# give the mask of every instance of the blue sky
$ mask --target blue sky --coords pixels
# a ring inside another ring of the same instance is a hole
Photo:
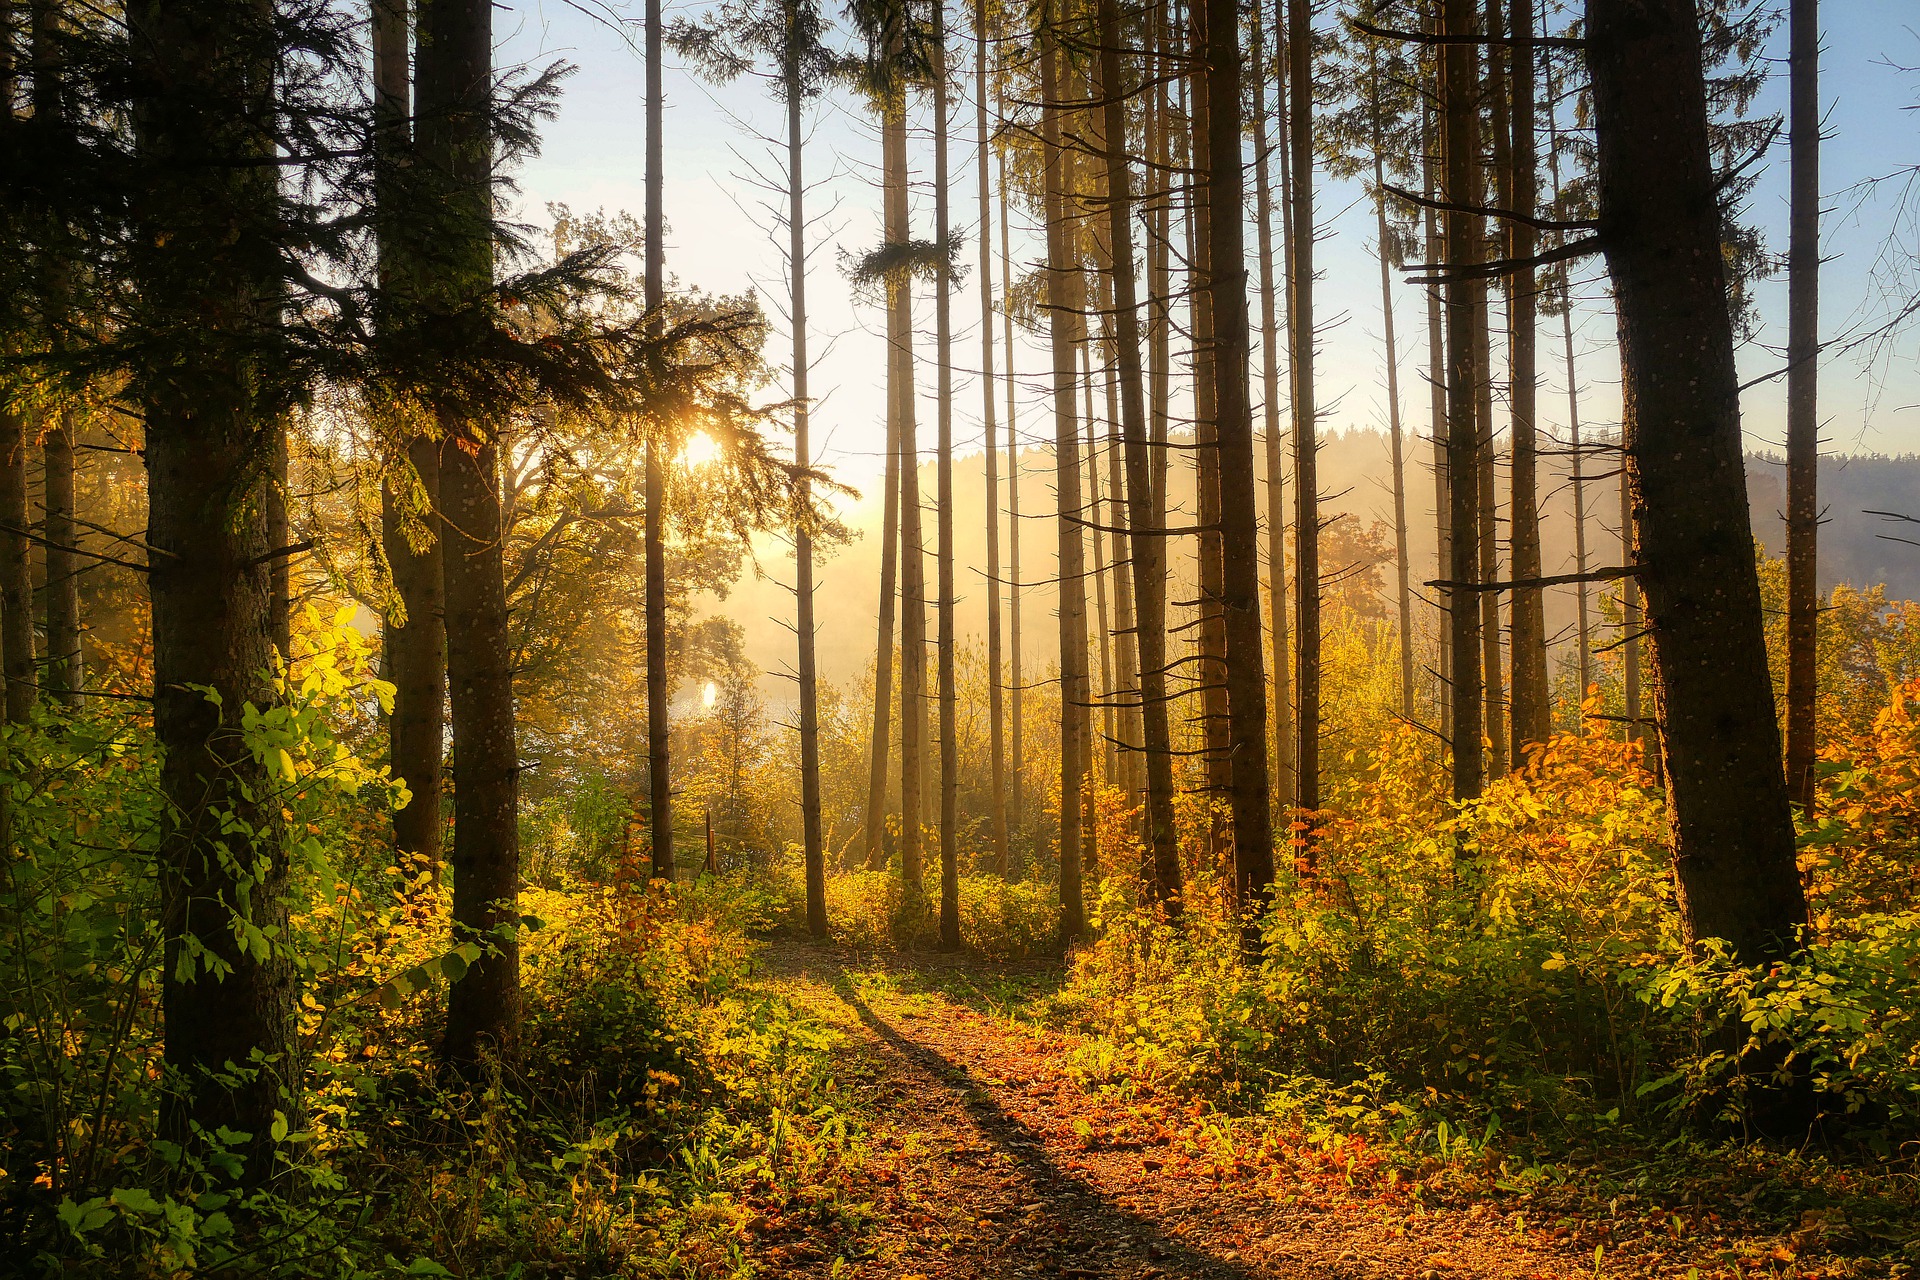
[[[1872,270],[1894,221],[1894,201],[1849,196],[1856,183],[1920,161],[1920,77],[1897,67],[1920,64],[1920,40],[1911,6],[1903,0],[1827,0],[1822,95],[1829,116],[1822,185],[1835,208],[1824,225],[1823,331],[1831,338],[1871,315]],[[670,60],[667,72],[666,187],[669,267],[682,282],[717,292],[756,288],[773,303],[784,295],[780,237],[752,171],[779,176],[780,160],[754,133],[782,129],[781,107],[755,82],[712,88]],[[810,285],[823,461],[860,486],[879,465],[882,351],[874,309],[856,304],[837,268],[838,251],[868,248],[878,239],[877,142],[860,106],[838,93],[821,100],[811,111],[812,206],[819,212]],[[547,202],[640,211],[644,149],[640,58],[602,21],[565,0],[517,0],[496,10],[502,63],[562,58],[578,67],[538,157],[520,171],[524,217],[541,222]],[[1356,187],[1323,180],[1318,197],[1332,235],[1321,246],[1321,396],[1334,429],[1384,422],[1379,301],[1369,210]],[[1832,451],[1920,452],[1920,338],[1913,335],[1871,370],[1858,355],[1833,355],[1822,367],[1822,410]],[[1583,418],[1600,427],[1618,419],[1617,369],[1597,261],[1587,268],[1577,339]],[[1784,337],[1784,279],[1759,286],[1761,327],[1742,355],[1743,377],[1754,378],[1777,366]],[[1425,429],[1425,397],[1411,363],[1424,344],[1423,305],[1405,289],[1397,309],[1407,423]],[[956,226],[971,241],[975,217],[972,103],[957,102],[953,156]],[[1786,177],[1783,145],[1762,169],[1749,211],[1778,250],[1785,247]],[[1745,405],[1749,443],[1758,449],[1778,446],[1784,389],[1778,379],[1749,389]],[[1557,431],[1564,420],[1565,391],[1552,327],[1543,329],[1543,425]],[[978,292],[967,286],[955,297],[956,352],[969,369],[978,357]],[[977,443],[979,388],[964,375],[957,387],[956,435]],[[1033,259],[1039,242],[1015,214],[1015,259]],[[1785,106],[1784,57],[1761,105],[1770,110]],[[915,138],[915,178],[926,180],[932,153],[923,132]],[[931,203],[922,189],[916,210],[916,234],[931,235]],[[1036,373],[1045,357],[1030,346],[1016,352],[1017,370]],[[927,334],[919,354],[931,358],[931,307],[923,302],[916,317]],[[1035,428],[1044,428],[1042,408],[1029,392]],[[701,5],[669,5],[668,12],[698,13]],[[1784,55],[1784,23],[1771,52]]]

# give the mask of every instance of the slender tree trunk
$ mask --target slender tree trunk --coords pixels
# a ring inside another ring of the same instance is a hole
[[[1251,952],[1262,949],[1261,920],[1270,897],[1274,871],[1273,836],[1267,731],[1268,708],[1260,602],[1258,509],[1254,476],[1254,446],[1249,374],[1251,351],[1244,238],[1242,61],[1236,0],[1208,0],[1208,26],[1212,247],[1214,255],[1209,274],[1220,378],[1216,401],[1220,472],[1221,539],[1225,563],[1221,603],[1225,626],[1234,866],[1239,902],[1246,914],[1242,945]],[[1310,188],[1309,157],[1295,177],[1296,227],[1311,228],[1311,205],[1300,200]],[[1310,150],[1310,97],[1296,90],[1294,138]],[[1307,0],[1300,0],[1295,24],[1308,23]],[[1305,361],[1309,404],[1312,360],[1309,352]]]
[[[1628,414],[1626,456],[1637,524],[1637,568],[1659,657],[1655,668],[1677,890],[1687,939],[1725,938],[1741,963],[1756,964],[1791,953],[1806,916],[1770,681],[1745,485],[1737,377],[1720,242],[1721,216],[1709,142],[1699,23],[1692,0],[1588,0],[1587,17],[1596,129],[1600,227],[1617,301]]]
[[[893,674],[900,478],[901,464],[898,423],[898,397],[891,381],[895,366],[890,353],[886,459],[883,485],[880,580],[877,610],[878,622],[865,835],[865,866],[870,870],[885,870],[889,857],[885,841],[890,750],[893,724]]]
[[[895,388],[900,436],[901,629],[901,873],[906,887],[916,897],[924,894],[923,844],[928,716],[927,709],[926,596],[923,514],[920,495],[914,374],[911,283],[903,273],[889,284],[890,384]],[[888,192],[891,196],[889,242],[901,246],[908,242],[905,96],[903,91],[890,104],[883,134],[887,148]]]
[[[1532,581],[1543,575],[1536,463],[1538,271],[1530,268],[1508,278],[1511,433],[1510,487],[1512,576],[1515,581]],[[1516,587],[1511,602],[1512,741],[1516,762],[1527,744],[1544,743],[1551,731],[1551,705],[1543,588]],[[1534,216],[1538,202],[1538,165],[1535,138],[1534,0],[1511,0],[1511,47],[1508,80],[1511,102],[1510,207],[1523,218]],[[1508,254],[1518,260],[1530,259],[1537,253],[1539,235],[1532,223],[1516,219],[1507,221]]]
[[[1387,212],[1379,110],[1376,105],[1372,121],[1375,199],[1383,321],[1383,338],[1389,416],[1394,513],[1401,680],[1401,715],[1410,722],[1415,717],[1412,611],[1403,435],[1400,413],[1397,349],[1391,281],[1391,241]],[[1378,92],[1376,67],[1374,91]]]
[[[1172,194],[1171,122],[1169,118],[1167,0],[1151,0],[1151,34],[1155,83],[1147,118],[1146,149],[1155,185],[1148,188],[1147,299],[1148,440],[1151,484],[1151,529],[1164,530],[1166,523],[1166,482],[1170,463],[1171,371],[1171,287],[1169,266]],[[1160,542],[1162,573],[1172,572],[1163,536]],[[1162,592],[1163,622],[1166,596]]]
[[[787,116],[789,268],[793,382],[795,464],[803,473],[799,486],[801,514],[795,531],[797,660],[798,664],[803,853],[808,932],[816,940],[826,939],[829,927],[825,891],[825,858],[820,775],[811,487],[803,472],[811,466],[808,319],[806,288],[806,238],[803,112],[805,93],[801,65],[802,43],[789,34],[785,75]]]
[[[1314,383],[1314,243],[1311,16],[1309,0],[1288,0],[1290,239],[1290,358],[1294,437],[1296,646],[1294,667],[1297,686],[1296,736],[1297,804],[1309,816],[1320,808],[1321,631],[1317,462],[1317,407]],[[1312,818],[1307,816],[1298,836],[1299,854],[1310,863],[1313,856]]]
[[[76,544],[73,409],[64,404],[48,413],[43,436],[43,577],[46,599],[47,656],[42,686],[57,701],[69,707],[77,706],[84,679],[78,585],[82,559],[71,550]]]
[[[1480,581],[1480,438],[1476,408],[1478,377],[1476,354],[1484,335],[1484,282],[1456,274],[1445,285],[1447,372],[1447,461],[1450,549],[1448,577],[1455,585],[1447,591],[1450,612],[1453,793],[1456,800],[1479,796],[1483,785],[1480,593],[1470,589]],[[1482,237],[1481,217],[1467,210],[1482,202],[1477,171],[1478,95],[1477,54],[1473,45],[1460,39],[1477,33],[1475,0],[1443,0],[1443,34],[1457,39],[1440,47],[1444,172],[1446,263],[1455,273],[1479,263]]]
[[[1790,215],[1787,404],[1787,542],[1786,777],[1792,801],[1810,811],[1815,799],[1817,624],[1820,600],[1817,576],[1819,422],[1817,393],[1820,199],[1819,39],[1818,0],[1791,0],[1790,13]]]
[[[1051,1],[1042,9],[1039,36],[1042,89],[1043,191],[1047,246],[1047,303],[1049,316],[1056,457],[1061,701],[1060,755],[1061,769],[1059,860],[1062,941],[1070,945],[1086,933],[1081,867],[1082,809],[1089,773],[1087,638],[1079,448],[1075,400],[1075,353],[1082,326],[1081,274],[1067,208],[1067,156],[1062,146],[1062,105],[1057,11]]]
[[[143,417],[149,494],[148,543],[158,551],[148,574],[154,657],[154,728],[163,755],[161,785],[167,800],[158,848],[160,912],[165,949],[160,974],[165,1066],[179,1087],[162,1091],[161,1131],[169,1140],[197,1148],[221,1126],[252,1136],[240,1144],[249,1182],[264,1182],[274,1171],[270,1130],[277,1111],[294,1119],[300,1112],[293,1016],[297,975],[286,950],[249,947],[242,923],[271,937],[287,928],[288,857],[272,780],[237,731],[244,706],[272,704],[261,451],[273,421],[261,384],[279,373],[277,360],[251,358],[274,320],[261,300],[279,296],[278,259],[254,230],[273,225],[278,202],[272,165],[210,162],[244,155],[268,161],[260,133],[248,124],[267,113],[275,33],[251,0],[141,0],[125,10],[136,81],[153,87],[137,109],[128,263],[145,304],[141,319],[165,341],[192,344],[191,361],[134,370],[128,389]],[[260,1071],[226,1078],[227,1063],[252,1063],[258,1054]]]
[[[441,861],[445,826],[441,805],[445,723],[446,669],[443,534],[440,524],[439,445],[424,435],[415,433],[402,447],[419,489],[404,496],[395,492],[393,474],[383,483],[382,542],[405,621],[387,620],[383,636],[389,677],[395,687],[389,730],[389,762],[394,775],[406,782],[412,798],[392,819],[395,852],[413,855],[422,865],[436,869]],[[375,199],[389,207],[377,211],[381,285],[393,290],[408,288],[406,233],[394,201],[393,177],[411,150],[408,7],[403,0],[375,0],[372,17],[374,89],[378,111],[377,158],[381,171]],[[401,506],[413,510],[428,539],[418,549],[406,535]]]
[[[1003,342],[1007,355],[1006,394],[1008,513],[1008,617],[1010,638],[1009,675],[1011,686],[1009,737],[1010,765],[1009,832],[1025,831],[1023,714],[1025,691],[1022,651],[1019,478],[1020,470],[1016,393],[1014,327],[1010,305],[1002,305]],[[998,212],[1000,235],[1000,263],[1003,301],[1012,297],[1012,285],[1005,152],[999,154]],[[1004,876],[1009,872],[1009,860],[1003,856],[998,870]]]
[[[1132,177],[1124,147],[1108,147],[1105,161],[1108,229],[1112,268],[1113,314],[1129,540],[1145,788],[1145,844],[1151,872],[1146,888],[1169,918],[1178,919],[1182,911],[1181,874],[1175,825],[1173,761],[1167,685],[1166,560],[1162,521],[1156,508],[1140,354],[1141,344],[1134,262]],[[1125,138],[1118,0],[1097,0],[1100,97],[1109,138]],[[1149,155],[1155,154],[1156,139],[1148,143]]]
[[[1570,289],[1563,275],[1562,294],[1563,343],[1568,393],[1569,439],[1576,561],[1576,571],[1583,579],[1578,583],[1577,608],[1579,702],[1583,704],[1593,684],[1590,585],[1585,579],[1589,566],[1586,532],[1586,500],[1577,375],[1574,358]],[[1584,728],[1584,715],[1576,705],[1574,720],[1576,728]]]
[[[999,536],[1000,524],[992,267],[993,261],[990,182],[991,140],[988,126],[987,27],[986,0],[975,0],[976,82],[979,272],[981,315],[983,421],[982,434],[985,477],[988,629],[987,639],[991,786],[990,832],[996,865],[1004,873],[1009,861],[1005,763],[1001,561]]]
[[[1448,423],[1448,366],[1445,349],[1446,320],[1443,311],[1441,286],[1431,284],[1425,289],[1428,347],[1429,431],[1435,492],[1436,578],[1444,581],[1452,576],[1451,497]],[[1436,676],[1439,727],[1444,740],[1452,742],[1452,625],[1451,596],[1443,590],[1439,602],[1448,615],[1436,629],[1438,635]],[[1442,162],[1435,156],[1441,142],[1434,128],[1434,109],[1423,107],[1423,146],[1422,167],[1424,195],[1430,203],[1436,196],[1436,173]],[[1427,262],[1444,262],[1446,249],[1435,208],[1429,203],[1423,212]]]
[[[934,0],[933,29],[935,74],[934,180],[936,243],[942,248],[936,298],[938,496],[937,501],[937,668],[940,749],[939,846],[941,867],[940,946],[947,951],[960,949],[958,893],[958,810],[957,708],[953,505],[951,299],[954,282],[945,248],[949,242],[948,132],[948,72],[946,60],[946,0]]]
[[[1091,578],[1094,588],[1092,655],[1098,666],[1099,682],[1092,701],[1100,708],[1101,730],[1099,782],[1112,786],[1118,779],[1115,757],[1114,682],[1108,597],[1108,574],[1101,526],[1111,523],[1105,518],[1099,474],[1098,445],[1099,433],[1093,397],[1092,342],[1091,336],[1081,344],[1081,362],[1085,431],[1087,504],[1081,518],[1088,523],[1093,562]],[[1085,868],[1092,875],[1094,867]]]
[[[671,757],[670,703],[672,691],[668,670],[667,597],[665,555],[666,471],[670,461],[664,422],[655,421],[645,449],[644,493],[645,625],[648,737],[650,834],[653,878],[672,881],[675,877]],[[655,337],[664,332],[665,316],[663,110],[661,0],[645,0],[646,47],[645,94],[646,135],[644,236],[645,240],[644,301]]]
[[[10,407],[0,407],[0,653],[3,657],[6,686],[5,712],[8,720],[17,724],[30,718],[37,699],[39,679],[35,661],[33,593],[30,562],[28,481],[29,449],[23,415]]]
[[[491,950],[450,987],[442,1054],[464,1069],[491,1055],[518,1055],[520,1004],[517,894],[519,887],[518,777],[512,655],[505,591],[497,433],[489,423],[463,421],[444,413],[440,476],[449,701],[454,738],[453,922],[458,939],[484,938]],[[492,287],[493,250],[486,228],[492,213],[492,26],[489,0],[423,0],[419,7],[417,156],[443,182],[461,217],[440,234],[458,247],[458,266],[444,282],[452,303],[466,304]],[[657,251],[658,237],[649,237],[649,256]]]
[[[1482,584],[1501,581],[1497,472],[1499,451],[1494,428],[1493,303],[1489,290],[1481,290],[1476,330],[1475,414],[1478,428],[1479,558]],[[1508,88],[1504,71],[1508,49],[1502,42],[1506,35],[1501,0],[1486,0],[1483,31],[1494,40],[1486,46],[1480,94],[1486,106],[1487,146],[1491,163],[1482,175],[1480,199],[1502,207],[1511,201],[1511,138]],[[1503,656],[1502,591],[1487,588],[1480,593],[1484,719],[1489,776],[1499,779],[1510,770],[1509,701]],[[1511,277],[1502,276],[1501,300],[1511,316]],[[1483,242],[1483,252],[1494,248],[1494,236]],[[1503,226],[1496,233],[1504,245]]]
[[[277,426],[273,443],[269,482],[265,497],[269,553],[270,604],[269,609],[270,628],[273,644],[284,660],[291,661],[292,587],[292,538],[288,499],[290,475],[290,444],[288,423],[283,417]]]
[[[1640,742],[1643,734],[1643,718],[1641,641],[1645,626],[1639,588],[1633,578],[1624,578],[1620,584],[1623,679],[1623,739],[1628,742]],[[1632,434],[1623,420],[1620,444],[1621,462],[1618,486],[1621,564],[1627,566],[1635,565],[1634,524],[1634,507],[1628,460],[1629,439]],[[1627,417],[1632,415],[1632,406],[1627,406]],[[1627,372],[1623,364],[1623,379]]]
[[[1262,5],[1257,1],[1252,8],[1251,31],[1255,194],[1261,319],[1264,449],[1269,580],[1267,600],[1271,621],[1273,684],[1273,734],[1278,805],[1292,807],[1297,795],[1295,730],[1292,715],[1291,663],[1288,616],[1285,490],[1280,421],[1280,351],[1275,263],[1272,229],[1274,211],[1270,178],[1270,156],[1265,86],[1268,62],[1263,40]],[[1290,183],[1283,183],[1283,227],[1291,227]],[[1283,170],[1289,144],[1283,125],[1281,147]],[[1285,75],[1281,74],[1278,92],[1284,117]],[[1291,230],[1285,230],[1282,252],[1291,254]]]

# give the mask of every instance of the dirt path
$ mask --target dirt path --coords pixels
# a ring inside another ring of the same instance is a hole
[[[847,954],[782,942],[767,955],[768,968],[796,1002],[847,1032],[844,1071],[873,1120],[874,1222],[847,1276],[958,1280],[963,1277],[1172,1278],[1250,1280],[1254,1277],[1374,1278],[1587,1277],[1596,1274],[1593,1253],[1475,1210],[1420,1209],[1403,1196],[1386,1200],[1344,1185],[1344,1179],[1269,1161],[1243,1168],[1196,1161],[1190,1133],[1170,1099],[1103,1099],[1081,1088],[1063,1069],[1069,1038],[993,1018],[908,983],[876,981]],[[833,1260],[816,1242],[796,1241],[761,1252],[771,1275],[828,1276]]]

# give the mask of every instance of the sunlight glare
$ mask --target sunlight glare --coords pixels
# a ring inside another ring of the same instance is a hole
[[[684,457],[687,464],[692,467],[704,466],[719,459],[721,451],[719,443],[705,432],[697,432],[687,440],[684,451]]]
[[[718,693],[717,686],[714,682],[708,682],[705,686],[703,692],[703,708],[710,710],[716,705]]]

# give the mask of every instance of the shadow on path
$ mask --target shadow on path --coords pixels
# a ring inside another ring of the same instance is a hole
[[[967,1071],[940,1053],[902,1033],[861,999],[843,966],[831,980],[832,990],[882,1043],[951,1092],[983,1135],[1014,1161],[1032,1193],[1070,1230],[1053,1245],[1032,1248],[1027,1265],[1058,1268],[1058,1274],[1074,1278],[1147,1273],[1211,1280],[1253,1280],[1286,1274],[1212,1256],[1166,1230],[1166,1225],[1147,1214],[1120,1205],[1084,1177],[1058,1164],[1047,1151],[1044,1137],[1004,1109]],[[1319,1275],[1336,1278],[1347,1273],[1316,1266]],[[1086,1229],[1077,1235],[1070,1228],[1081,1223]]]

